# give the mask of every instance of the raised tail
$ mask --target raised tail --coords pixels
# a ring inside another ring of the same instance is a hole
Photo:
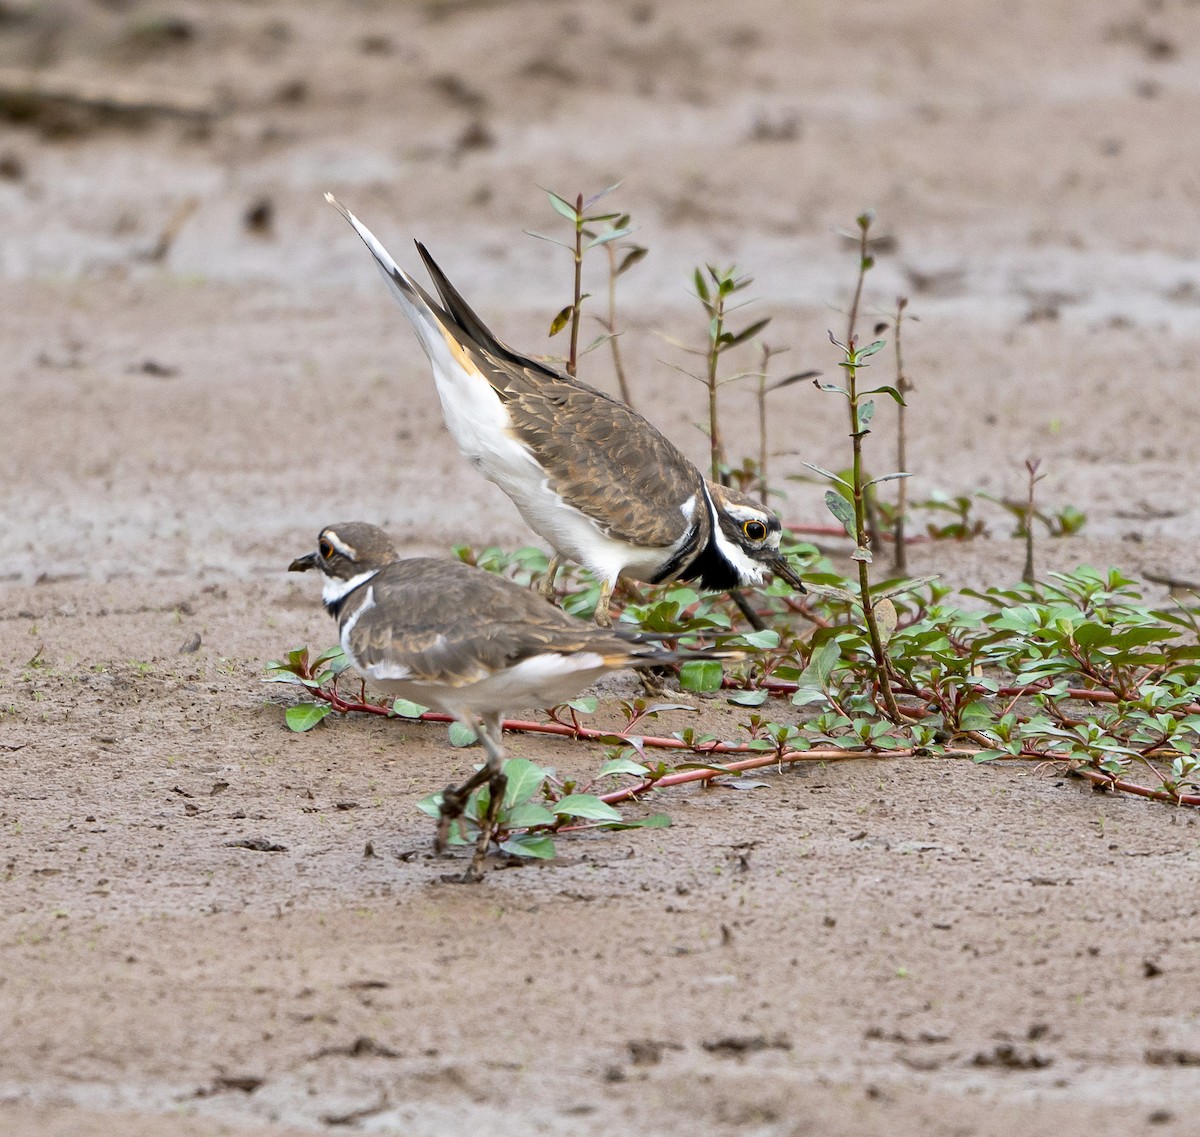
[[[328,191],[324,196],[352,226],[371,253],[389,289],[417,334],[423,348],[435,367],[451,369],[458,363],[461,347],[448,332],[446,315],[425,290],[402,270],[370,230],[363,224]]]

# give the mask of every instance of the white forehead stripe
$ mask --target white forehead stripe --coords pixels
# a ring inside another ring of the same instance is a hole
[[[739,522],[751,520],[758,520],[769,527],[770,515],[765,511],[749,506],[728,504],[723,508],[726,514]]]
[[[351,546],[347,544],[338,537],[336,533],[331,530],[326,530],[322,535],[333,547],[336,551],[349,560],[354,561],[356,558],[356,550]]]

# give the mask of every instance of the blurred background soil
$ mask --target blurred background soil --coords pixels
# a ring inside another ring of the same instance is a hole
[[[498,335],[532,353],[562,352],[546,328],[571,295],[568,254],[523,232],[566,233],[539,186],[570,196],[611,186],[651,253],[622,279],[618,299],[635,405],[700,461],[702,395],[675,340],[701,346],[706,326],[688,285],[697,263],[735,263],[745,271],[779,371],[835,370],[855,261],[842,232],[871,207],[878,235],[865,328],[907,295],[911,494],[1020,496],[1026,459],[1042,459],[1041,505],[1086,512],[1082,535],[1039,544],[1039,571],[1110,563],[1147,580],[1197,580],[1200,291],[1200,4],[1183,0],[847,0],[843,3],[518,0],[142,3],[137,0],[0,0],[0,578],[0,1130],[18,1135],[384,1132],[827,1134],[1187,1133],[1197,1104],[1197,825],[1190,813],[1100,795],[1037,770],[914,760],[796,768],[753,790],[676,790],[662,798],[672,829],[567,842],[553,865],[494,871],[475,889],[443,884],[416,801],[470,764],[437,727],[345,719],[296,736],[282,725],[287,693],[259,685],[265,660],[333,637],[310,582],[282,572],[323,524],[356,516],[384,523],[413,552],[531,541],[509,501],[465,466],[444,429],[424,360],[357,239],[321,197],[331,189],[413,270],[420,237]],[[826,524],[821,485],[789,477],[847,462],[843,402],[801,383],[772,395],[772,463],[789,523]],[[987,539],[914,545],[909,568],[959,585],[1011,584],[1024,556],[1002,507],[975,499]],[[722,394],[731,457],[757,452],[752,383]],[[569,773],[594,769],[594,750],[519,736],[512,748]],[[710,703],[659,724],[734,733],[736,708]],[[867,453],[876,472],[894,468],[892,411],[881,407]],[[607,351],[584,357],[581,377],[615,390]],[[597,253],[584,284],[602,301],[606,262]]]

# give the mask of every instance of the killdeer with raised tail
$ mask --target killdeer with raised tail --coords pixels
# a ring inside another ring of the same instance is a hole
[[[561,372],[512,350],[494,335],[467,304],[419,241],[416,245],[441,301],[436,301],[397,264],[376,237],[329,193],[325,195],[364,241],[430,360],[446,423],[465,457],[510,497],[529,526],[551,544],[554,554],[542,591],[548,596],[561,559],[572,559],[590,570],[602,582],[595,618],[601,625],[610,626],[609,600],[619,577],[654,583],[685,579],[715,592],[761,583],[773,572],[802,592],[804,585],[780,550],[781,524],[776,516],[742,493],[706,480],[694,463],[650,423],[624,403]]]
[[[487,753],[486,764],[462,784],[445,788],[435,847],[443,851],[453,821],[462,814],[471,792],[487,782],[491,796],[468,877],[477,877],[487,851],[506,785],[501,730],[501,713],[531,707],[548,707],[567,702],[609,670],[657,666],[688,659],[743,658],[737,651],[667,651],[650,636],[629,631],[600,629],[565,613],[541,597],[501,577],[459,561],[428,558],[399,559],[392,542],[380,528],[360,521],[330,525],[320,533],[316,550],[291,561],[290,571],[320,570],[323,578],[322,596],[325,607],[338,621],[341,645],[349,662],[367,681],[391,695],[439,709],[475,731]]]

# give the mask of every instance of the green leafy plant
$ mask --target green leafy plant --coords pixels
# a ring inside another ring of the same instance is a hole
[[[526,759],[514,758],[505,761],[504,770],[507,780],[504,799],[497,815],[496,841],[500,850],[514,856],[538,859],[552,859],[556,853],[554,838],[557,834],[593,830],[622,830],[666,827],[671,823],[667,814],[657,813],[633,820],[623,818],[621,812],[595,794],[577,789],[573,783],[559,781],[553,769],[540,767]],[[450,841],[452,845],[474,845],[478,839],[480,824],[489,807],[489,790],[485,785],[471,795],[464,813],[452,831]],[[417,807],[435,819],[440,816],[442,795],[438,793],[421,800]],[[620,771],[601,767],[597,781]]]
[[[856,223],[857,272],[844,341],[833,337],[844,381],[814,384],[847,400],[851,462],[839,472],[809,467],[829,484],[825,504],[852,545],[853,573],[845,578],[816,548],[785,531],[784,550],[801,561],[811,594],[799,598],[781,581],[759,592],[753,606],[676,583],[629,592],[622,620],[674,642],[742,647],[750,658],[732,667],[700,660],[677,669],[679,686],[695,698],[724,700],[739,713],[726,738],[692,726],[662,734],[646,733],[647,724],[690,704],[630,699],[604,709],[625,719],[619,730],[586,725],[597,700],[581,697],[537,720],[506,720],[506,732],[547,734],[600,749],[603,757],[594,776],[573,782],[522,758],[510,758],[496,841],[510,855],[540,860],[553,855],[558,838],[582,830],[668,825],[664,813],[627,821],[615,807],[686,782],[703,781],[743,788],[747,771],[792,763],[912,757],[1028,762],[1084,778],[1097,787],[1179,805],[1200,806],[1200,621],[1195,607],[1151,608],[1137,582],[1115,569],[1080,568],[1035,579],[1033,529],[1058,537],[1078,532],[1086,519],[1075,507],[1040,508],[1035,497],[1041,465],[1029,460],[1024,500],[995,499],[980,493],[885,502],[876,487],[906,474],[870,475],[865,450],[879,402],[896,407],[898,467],[905,464],[905,394],[911,390],[899,350],[907,303],[900,297],[893,317],[894,382],[869,388],[863,377],[888,345],[880,338],[861,345],[855,328],[873,261],[870,212]],[[955,594],[935,578],[905,579],[901,559],[891,580],[873,579],[875,555],[884,534],[900,548],[910,540],[905,524],[922,511],[951,516],[948,524],[930,523],[928,537],[968,539],[987,533],[978,504],[992,502],[1012,515],[1028,550],[1022,583]],[[713,476],[768,497],[767,394],[810,377],[807,371],[770,383],[767,370],[776,350],[760,343],[758,455],[731,466],[722,449],[717,390],[742,375],[721,375],[723,354],[760,336],[765,319],[731,331],[728,320],[750,278],[709,264],[692,278],[709,320],[704,372]],[[407,701],[370,701],[360,680],[357,698],[341,694],[346,661],[337,647],[315,655],[300,647],[268,665],[268,681],[295,685],[303,694],[283,712],[290,730],[312,731],[332,715],[363,713],[451,725],[450,742],[469,746],[474,737],[448,717]],[[575,228],[573,301],[554,318],[552,335],[571,325],[570,370],[577,364],[583,256],[589,247],[604,246],[609,254],[609,306],[605,324],[624,397],[628,397],[616,347],[615,282],[645,251],[620,245],[630,230],[627,214],[591,212],[608,190],[590,199],[551,197],[551,203]],[[545,579],[551,563],[540,549],[458,548],[460,559],[528,586]],[[586,571],[564,570],[561,602],[568,611],[591,612],[598,586]],[[486,786],[470,799],[452,840],[471,844],[489,805]],[[438,794],[420,804],[437,816]]]
[[[579,354],[579,336],[583,303],[592,294],[583,292],[583,265],[585,251],[602,246],[610,246],[609,307],[605,333],[586,347],[584,353],[607,341],[613,343],[613,355],[623,398],[628,402],[628,390],[617,344],[615,280],[645,256],[646,250],[638,246],[629,247],[618,262],[613,245],[633,232],[628,214],[613,212],[591,212],[595,205],[619,187],[618,183],[586,198],[580,192],[572,202],[552,191],[546,191],[553,210],[570,223],[573,230],[573,241],[569,243],[528,230],[529,235],[567,249],[572,254],[573,268],[572,300],[555,315],[550,324],[549,333],[551,339],[569,326],[569,347],[565,362],[566,372],[573,377],[577,374]],[[602,232],[595,229],[598,224],[607,226]]]
[[[868,365],[866,361],[886,346],[886,341],[877,339],[864,347],[857,347],[856,319],[866,273],[875,263],[869,251],[869,231],[873,216],[868,211],[856,219],[859,237],[859,265],[846,342],[840,342],[830,333],[830,341],[842,351],[845,385],[814,380],[820,390],[845,396],[849,411],[852,464],[849,480],[812,464],[806,465],[835,483],[824,498],[829,509],[855,543],[851,558],[858,564],[858,591],[855,601],[867,625],[875,668],[875,687],[882,699],[886,713],[894,723],[901,718],[892,690],[886,644],[896,626],[895,610],[888,596],[873,598],[870,586],[870,566],[873,556],[868,537],[867,495],[871,488],[886,481],[909,477],[904,471],[869,479],[864,476],[863,444],[875,412],[875,404],[871,396],[886,395],[899,404],[904,404],[904,398],[894,386],[883,385],[864,391],[859,388],[859,372]]]

